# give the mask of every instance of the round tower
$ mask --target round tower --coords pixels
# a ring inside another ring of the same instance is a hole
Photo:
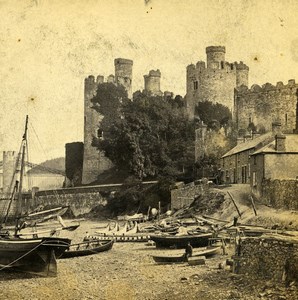
[[[206,48],[207,60],[207,68],[216,69],[224,68],[221,66],[224,65],[225,59],[225,47],[223,46],[210,46]]]
[[[144,75],[144,91],[152,95],[156,95],[161,96],[162,94],[160,90],[160,83],[161,73],[159,69],[155,70],[151,70],[149,71],[149,75]]]
[[[236,86],[237,88],[243,85],[245,86],[249,86],[248,85],[249,67],[241,61],[239,62],[241,63],[236,63],[235,61],[236,71]]]
[[[128,95],[128,99],[132,97],[132,85],[131,87],[132,81],[132,71],[133,61],[129,59],[118,58],[114,60],[115,70],[115,83],[117,84],[121,84],[126,90]]]
[[[3,151],[3,193],[6,194],[10,194],[15,183],[13,180],[14,178],[14,181],[18,179],[13,177],[16,167],[17,155],[15,151]]]

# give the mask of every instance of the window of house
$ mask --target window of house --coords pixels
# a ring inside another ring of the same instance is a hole
[[[197,90],[198,88],[198,81],[195,81],[193,82],[194,86],[194,90]]]
[[[250,116],[249,118],[249,124],[253,123],[252,122],[252,118]]]
[[[234,68],[234,65],[232,63],[231,65],[231,70],[235,69]]]

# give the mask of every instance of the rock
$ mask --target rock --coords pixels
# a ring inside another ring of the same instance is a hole
[[[191,265],[205,265],[206,257],[204,256],[200,256],[196,257],[189,257],[188,260],[188,264]]]

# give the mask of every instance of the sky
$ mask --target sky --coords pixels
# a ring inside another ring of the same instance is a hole
[[[289,79],[298,79],[298,0],[179,0],[83,0],[0,0],[0,121],[0,151],[18,151],[24,128],[25,116],[29,115],[29,161],[36,163],[65,155],[65,143],[83,140],[83,116],[84,78],[90,75],[107,75],[114,74],[114,59],[119,57],[132,59],[134,63],[132,87],[133,91],[142,90],[144,85],[143,75],[147,74],[152,69],[161,71],[161,90],[184,96],[186,92],[186,65],[206,59],[205,48],[211,45],[222,45],[226,47],[226,60],[230,62],[243,61],[250,67],[249,85],[269,82],[275,84],[279,81],[287,83]]]

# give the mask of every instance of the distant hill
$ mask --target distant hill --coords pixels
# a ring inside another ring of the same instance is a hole
[[[60,158],[51,159],[34,166],[33,167],[32,169],[27,172],[33,174],[40,173],[44,173],[46,172],[55,173],[56,170],[58,174],[65,174],[65,158],[63,157],[58,157]]]

